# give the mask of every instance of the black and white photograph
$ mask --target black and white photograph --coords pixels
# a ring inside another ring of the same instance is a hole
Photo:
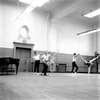
[[[0,100],[100,100],[100,0],[0,0]]]

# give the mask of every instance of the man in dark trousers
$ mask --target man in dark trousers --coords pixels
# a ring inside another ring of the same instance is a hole
[[[50,59],[50,53],[49,55],[48,51],[45,51],[43,55],[41,56],[41,60],[42,58],[44,68],[43,69],[41,75],[47,76],[48,64],[48,63]]]
[[[79,54],[74,53],[73,55],[72,64],[72,68],[71,72],[73,73],[74,72],[74,68],[76,68],[75,71],[76,74],[78,70],[78,67],[76,63],[76,59]]]
[[[34,72],[34,74],[39,74],[39,70],[40,60],[40,54],[36,54],[38,53],[35,51],[34,52],[34,56],[30,59],[29,60],[33,61],[31,62],[35,61]]]

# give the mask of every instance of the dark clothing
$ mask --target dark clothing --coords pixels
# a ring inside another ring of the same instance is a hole
[[[48,75],[45,73],[47,73],[48,67],[44,62],[43,65],[44,67],[42,72],[44,75],[44,76]]]
[[[75,71],[74,70],[74,68],[76,68],[75,72],[77,72],[78,68],[78,67],[75,61],[73,61],[72,64],[72,71],[71,72]]]
[[[39,73],[39,68],[40,60],[36,60],[35,62],[34,71],[35,72]]]
[[[86,64],[89,68],[91,66],[89,65],[93,65],[92,64],[88,62],[89,63],[85,63],[85,66]]]

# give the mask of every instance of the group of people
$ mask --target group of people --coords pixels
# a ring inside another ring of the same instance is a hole
[[[35,64],[34,69],[34,74],[39,74],[39,69],[40,61],[44,62],[43,63],[43,69],[41,75],[43,76],[47,76],[48,65],[50,68],[50,72],[51,72],[50,76],[52,76],[54,67],[55,65],[55,60],[57,53],[58,52],[54,53],[53,53],[46,51],[45,52],[41,54],[37,54],[36,50],[34,53],[34,56],[28,60],[31,60],[33,62],[34,60]]]
[[[96,57],[93,58],[93,59],[89,60],[88,61],[84,59],[80,54],[77,54],[75,53],[73,54],[73,61],[72,61],[72,71],[71,71],[72,73],[74,72],[77,73],[78,70],[78,67],[76,63],[76,58],[77,58],[77,56],[79,56],[80,55],[81,58],[86,66],[87,65],[88,66],[88,75],[90,73],[91,66],[93,65],[93,62],[100,57],[99,53],[98,55],[96,55]],[[74,69],[76,70],[74,71]],[[76,68],[76,69],[75,68]]]
[[[50,72],[51,72],[50,76],[52,76],[54,67],[55,65],[55,59],[58,52],[58,51],[55,53],[53,53],[46,51],[45,52],[41,54],[37,54],[37,53],[38,52],[34,51],[34,56],[28,60],[35,61],[34,72],[35,74],[39,74],[39,69],[40,61],[44,62],[43,63],[43,67],[44,65],[41,75],[43,76],[47,76],[47,72],[49,66],[50,68]],[[73,73],[77,73],[78,69],[78,67],[76,61],[76,60],[79,55],[82,60],[83,60],[84,64],[88,66],[88,75],[90,72],[91,66],[92,66],[94,61],[100,57],[100,55],[99,54],[91,60],[87,61],[79,54],[74,53],[73,55],[72,62],[72,68],[71,72]]]

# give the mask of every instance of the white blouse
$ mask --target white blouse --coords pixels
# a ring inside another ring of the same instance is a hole
[[[39,54],[32,57],[34,60],[40,60],[40,55]]]
[[[73,56],[73,61],[76,62],[76,58],[77,57]]]

